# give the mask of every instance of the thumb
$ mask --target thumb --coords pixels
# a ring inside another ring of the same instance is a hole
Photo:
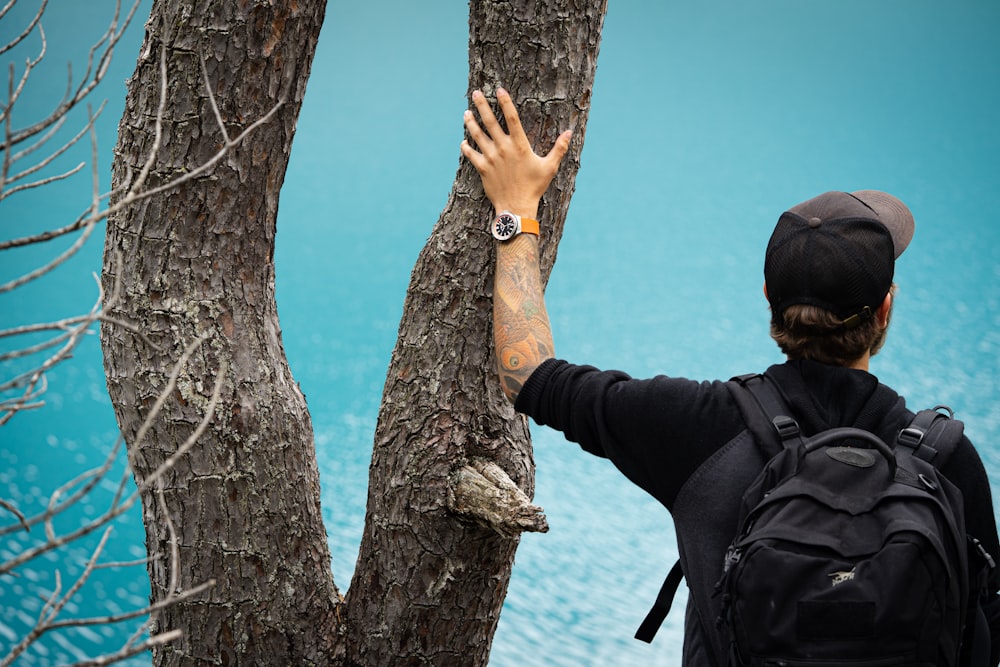
[[[572,134],[572,130],[566,130],[557,139],[555,144],[545,158],[548,162],[552,163],[551,165],[555,170],[568,151]]]

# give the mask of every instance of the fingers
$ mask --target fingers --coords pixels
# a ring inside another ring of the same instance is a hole
[[[529,144],[515,105],[509,93],[504,89],[498,87],[495,92],[506,122],[509,134],[504,132],[486,98],[480,90],[473,91],[472,99],[480,118],[482,119],[482,126],[476,121],[475,114],[468,110],[464,114],[464,123],[474,143],[482,150],[488,148],[491,142],[502,141],[508,137],[517,143],[525,145]],[[559,138],[546,158],[553,158],[557,165],[567,152],[572,133],[568,129]]]
[[[476,121],[474,115],[469,109],[464,112],[464,123],[469,135],[475,143],[481,149],[487,145],[490,139],[482,130]],[[479,153],[473,149],[467,140],[463,140],[461,148],[464,155],[475,163],[473,156],[477,157],[481,157]]]
[[[483,127],[490,138],[496,140],[504,133],[492,110],[488,101],[481,91],[477,90],[473,92],[472,99],[482,123]]]
[[[473,165],[480,173],[484,167],[483,157],[480,153],[473,149],[467,140],[463,140],[460,147],[462,153]]]
[[[504,132],[488,101],[481,91],[477,90],[473,92],[472,99],[480,118],[482,119],[482,128],[475,120],[474,116],[468,111],[465,117],[465,124],[476,144],[482,146],[482,140],[487,137],[494,141],[502,141],[506,136],[517,142],[526,143],[527,139],[519,118],[515,105],[509,93],[504,88],[497,88],[496,93],[509,132]]]
[[[496,92],[498,100],[506,122],[509,134],[512,138],[518,141],[522,140],[527,141],[526,135],[520,122],[518,113],[511,97],[505,89],[501,88],[497,88]]]

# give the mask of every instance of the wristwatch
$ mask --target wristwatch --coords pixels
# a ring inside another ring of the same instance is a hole
[[[529,233],[537,236],[539,233],[539,224],[537,220],[522,217],[508,211],[503,211],[494,219],[490,227],[493,237],[501,241],[509,240],[519,233]]]

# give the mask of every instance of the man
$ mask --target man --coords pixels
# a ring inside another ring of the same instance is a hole
[[[728,645],[715,626],[722,602],[713,594],[736,524],[741,496],[766,462],[754,444],[731,390],[724,382],[700,382],[664,376],[640,381],[618,371],[605,372],[556,359],[539,270],[537,214],[539,203],[569,146],[571,132],[563,132],[548,155],[537,156],[528,142],[508,92],[498,88],[497,97],[509,130],[504,132],[481,91],[472,95],[480,122],[470,110],[464,116],[471,142],[462,142],[462,154],[475,166],[497,215],[492,231],[498,240],[494,298],[494,342],[500,380],[505,393],[519,411],[562,432],[588,452],[610,459],[629,479],[659,500],[672,514],[690,593],[685,625],[684,665],[725,665]],[[806,435],[841,425],[865,428],[891,444],[913,416],[896,393],[868,373],[870,359],[882,345],[892,309],[894,264],[913,234],[913,217],[901,201],[882,192],[826,193],[790,209],[779,219],[765,257],[765,293],[772,310],[772,335],[789,359],[765,372],[780,388]],[[1000,553],[990,491],[984,467],[972,444],[964,438],[941,472],[963,492],[967,532],[977,537],[995,560]],[[1000,663],[1000,586],[993,570],[984,614],[992,645],[990,665]]]

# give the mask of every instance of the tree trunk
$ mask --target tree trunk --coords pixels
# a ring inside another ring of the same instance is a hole
[[[217,374],[227,368],[219,408],[197,446],[162,478],[162,505],[153,488],[143,493],[143,514],[147,535],[153,601],[213,578],[217,584],[206,594],[163,610],[155,620],[159,630],[181,629],[185,636],[153,656],[157,665],[251,664],[264,665],[328,664],[338,601],[320,509],[318,475],[310,416],[285,359],[275,304],[273,253],[279,193],[325,7],[325,0],[156,0],[136,70],[131,80],[114,163],[113,186],[120,189],[136,178],[154,144],[154,121],[160,96],[160,49],[165,50],[168,85],[160,145],[147,186],[159,186],[205,163],[225,145],[206,90],[202,61],[228,135],[234,137],[281,101],[277,114],[247,141],[236,146],[209,174],[131,206],[108,221],[104,266],[105,289],[110,293],[118,282],[122,295],[108,315],[137,325],[149,340],[120,327],[104,325],[101,332],[108,386],[137,480],[144,479],[184,442],[202,418]],[[185,366],[174,393],[140,446],[135,446],[136,433],[185,347],[203,335],[208,337]],[[176,529],[180,580],[170,584],[170,528]]]
[[[486,227],[493,214],[474,169],[463,159],[448,203],[413,271],[395,349],[388,373],[375,437],[366,522],[358,564],[347,597],[349,663],[361,665],[486,664],[521,530],[545,530],[544,521],[526,501],[533,494],[534,468],[527,423],[515,414],[501,393],[492,355],[491,298],[495,244]],[[480,88],[489,93],[500,83],[512,93],[526,131],[540,153],[549,150],[561,130],[572,128],[575,132],[570,152],[541,206],[543,275],[549,275],[579,166],[605,8],[604,0],[523,0],[512,2],[473,0],[470,4],[470,90]],[[510,479],[527,495],[520,503],[509,498]],[[495,494],[505,502],[490,502]]]
[[[210,579],[217,583],[206,595],[165,609],[156,620],[160,631],[182,629],[184,637],[153,655],[157,665],[412,665],[486,665],[521,530],[545,530],[544,518],[531,503],[534,469],[526,422],[512,411],[500,392],[491,352],[490,323],[494,242],[486,230],[492,212],[473,167],[462,161],[452,195],[413,272],[383,398],[374,445],[366,526],[348,601],[342,602],[333,580],[319,504],[318,475],[309,413],[285,359],[275,305],[273,254],[278,197],[326,3],[321,0],[156,0],[120,127],[113,181],[119,197],[137,177],[155,144],[162,48],[169,74],[161,141],[146,187],[161,185],[205,163],[233,137],[282,102],[275,115],[206,174],[128,207],[108,221],[104,266],[105,290],[122,292],[106,314],[145,333],[106,323],[101,332],[109,390],[137,480],[147,479],[193,433],[205,415],[216,377],[224,379],[219,405],[198,444],[163,475],[160,486],[143,490],[143,510],[154,602]],[[548,151],[561,129],[575,130],[571,151],[541,206],[543,276],[551,269],[580,161],[606,0],[472,0],[470,7],[470,90],[504,84],[518,104],[524,126],[539,151]],[[141,427],[185,348],[203,337],[147,435],[139,441]],[[219,131],[204,77],[215,91],[226,133]],[[169,556],[174,543],[182,566],[173,582]]]

